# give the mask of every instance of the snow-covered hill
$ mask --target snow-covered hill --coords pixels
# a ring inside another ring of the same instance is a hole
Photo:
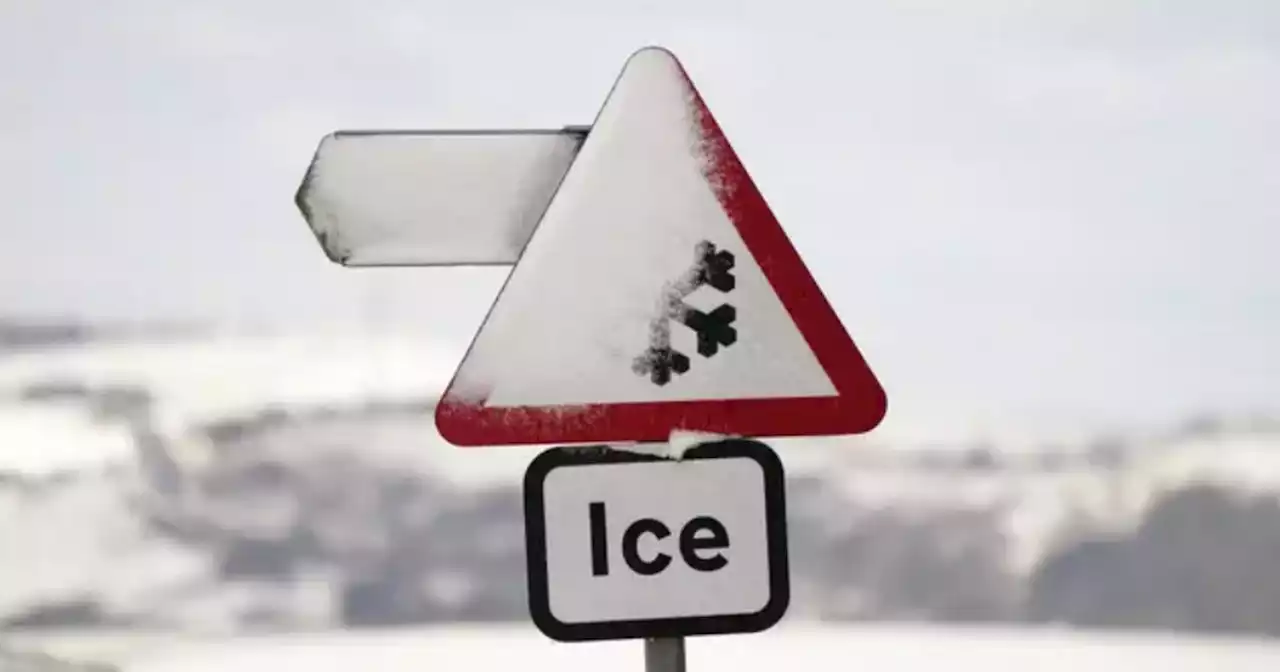
[[[10,354],[0,361],[0,623],[18,626],[123,624],[228,629],[256,626],[294,627],[523,618],[523,579],[518,482],[536,448],[457,449],[434,433],[430,410],[461,354],[416,336],[313,335],[213,336],[158,341],[124,341]],[[1235,595],[1240,581],[1280,583],[1272,564],[1272,536],[1280,548],[1280,524],[1264,514],[1280,484],[1280,431],[1264,418],[1131,436],[1102,436],[1073,443],[967,437],[918,443],[892,435],[773,442],[789,468],[796,617],[974,620],[1058,620],[1103,625],[1119,610],[1120,625],[1280,632],[1280,607],[1258,607],[1280,601],[1265,590],[1243,594],[1235,611],[1204,613],[1177,591],[1202,579],[1211,594]],[[1143,564],[1157,567],[1141,575],[1154,583],[1137,596],[1097,588]],[[1213,563],[1231,566],[1238,582],[1223,582]]]
[[[125,407],[113,414],[102,406],[131,392],[145,396],[147,426],[173,440],[193,435],[193,430],[230,419],[251,417],[267,411],[283,413],[370,404],[434,399],[447,383],[460,354],[414,336],[385,337],[315,334],[299,336],[223,336],[155,342],[119,341],[23,353],[0,359],[0,467],[34,473],[131,460],[131,452],[119,442],[119,431],[136,420]],[[191,445],[191,453],[174,457],[196,459],[205,446]]]

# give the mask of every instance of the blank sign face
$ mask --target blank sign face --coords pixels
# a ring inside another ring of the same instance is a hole
[[[574,130],[529,131],[339,132],[323,138],[297,197],[298,205],[330,259],[348,266],[514,265],[581,145],[586,132]]]
[[[585,453],[554,449],[536,459],[526,477],[526,513],[532,614],[537,625],[550,636],[567,641],[754,631],[767,628],[780,617],[788,602],[784,501],[780,463],[767,447],[751,441],[727,441],[701,445],[681,460],[659,459],[603,449]]]

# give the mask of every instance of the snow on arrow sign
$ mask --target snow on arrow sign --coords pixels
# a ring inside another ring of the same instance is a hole
[[[645,442],[664,442],[677,430],[756,437],[856,434],[874,429],[886,412],[885,393],[785,234],[676,57],[664,48],[648,47],[631,55],[586,137],[549,138],[540,144],[489,143],[490,162],[521,152],[519,168],[503,173],[510,195],[495,199],[453,197],[446,207],[426,208],[422,231],[453,230],[480,213],[503,212],[501,219],[484,219],[485,242],[465,244],[467,260],[496,264],[515,256],[515,265],[436,410],[436,426],[446,440],[460,446]],[[373,225],[334,219],[335,184],[314,188],[325,172],[323,143],[297,201],[328,252],[336,233]],[[419,248],[397,255],[385,246],[353,265],[378,265],[378,257],[409,265],[448,265],[448,256]],[[527,238],[519,254],[510,250]]]

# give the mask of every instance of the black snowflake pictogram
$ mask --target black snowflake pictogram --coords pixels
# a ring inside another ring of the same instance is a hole
[[[710,241],[702,241],[695,248],[695,263],[679,280],[665,288],[659,313],[650,323],[650,344],[646,352],[634,360],[633,369],[638,375],[647,375],[654,384],[661,386],[670,383],[674,374],[685,374],[691,366],[689,357],[671,347],[671,321],[677,321],[696,333],[698,354],[708,358],[717,354],[721,348],[733,345],[737,339],[737,331],[733,325],[737,316],[735,307],[727,302],[708,312],[703,312],[686,304],[684,299],[701,287],[708,286],[722,293],[732,292],[737,284],[732,272],[735,262],[733,253],[718,249]]]

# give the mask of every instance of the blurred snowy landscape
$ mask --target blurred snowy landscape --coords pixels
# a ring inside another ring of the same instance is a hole
[[[430,410],[461,353],[417,337],[359,335],[260,336],[177,329],[122,333],[9,327],[0,331],[0,555],[0,629],[7,632],[161,630],[221,633],[399,627],[434,623],[527,622],[519,477],[538,448],[457,449],[435,435]],[[875,621],[1064,625],[1084,628],[1280,635],[1280,423],[1267,417],[1198,418],[1138,435],[1026,438],[972,436],[922,442],[877,432],[861,438],[773,442],[788,468],[794,621]]]
[[[240,3],[42,1],[0,3],[0,49],[10,66],[0,113],[0,189],[6,262],[0,265],[0,672],[407,669],[642,670],[639,643],[556,645],[535,633],[526,618],[519,478],[536,449],[457,450],[436,437],[429,411],[502,283],[507,269],[382,269],[354,273],[326,262],[291,199],[319,138],[338,128],[552,128],[590,121],[625,57],[640,44],[666,44],[681,56],[795,246],[890,392],[889,418],[866,438],[772,442],[788,467],[794,598],[788,622],[766,634],[690,641],[691,670],[1129,670],[1280,671],[1280,312],[1276,195],[1280,185],[1280,3],[940,2],[478,3],[291,1]],[[381,189],[402,182],[361,171]],[[452,173],[449,190],[476,187]]]
[[[243,635],[231,637],[115,632],[92,635],[59,633],[13,637],[8,658],[0,651],[0,670],[15,672],[270,672],[284,669],[314,672],[345,672],[353,668],[384,670],[468,670],[498,672],[513,668],[575,672],[644,669],[641,643],[633,641],[563,644],[548,640],[528,626],[441,626],[372,631]],[[1004,628],[925,627],[891,625],[809,625],[780,627],[755,635],[693,638],[687,644],[689,670],[759,672],[781,669],[846,670],[852,661],[868,669],[919,672],[942,670],[987,670],[993,672],[1075,672],[1079,670],[1149,670],[1163,672],[1273,672],[1280,664],[1280,643],[1229,638],[1015,630]]]

